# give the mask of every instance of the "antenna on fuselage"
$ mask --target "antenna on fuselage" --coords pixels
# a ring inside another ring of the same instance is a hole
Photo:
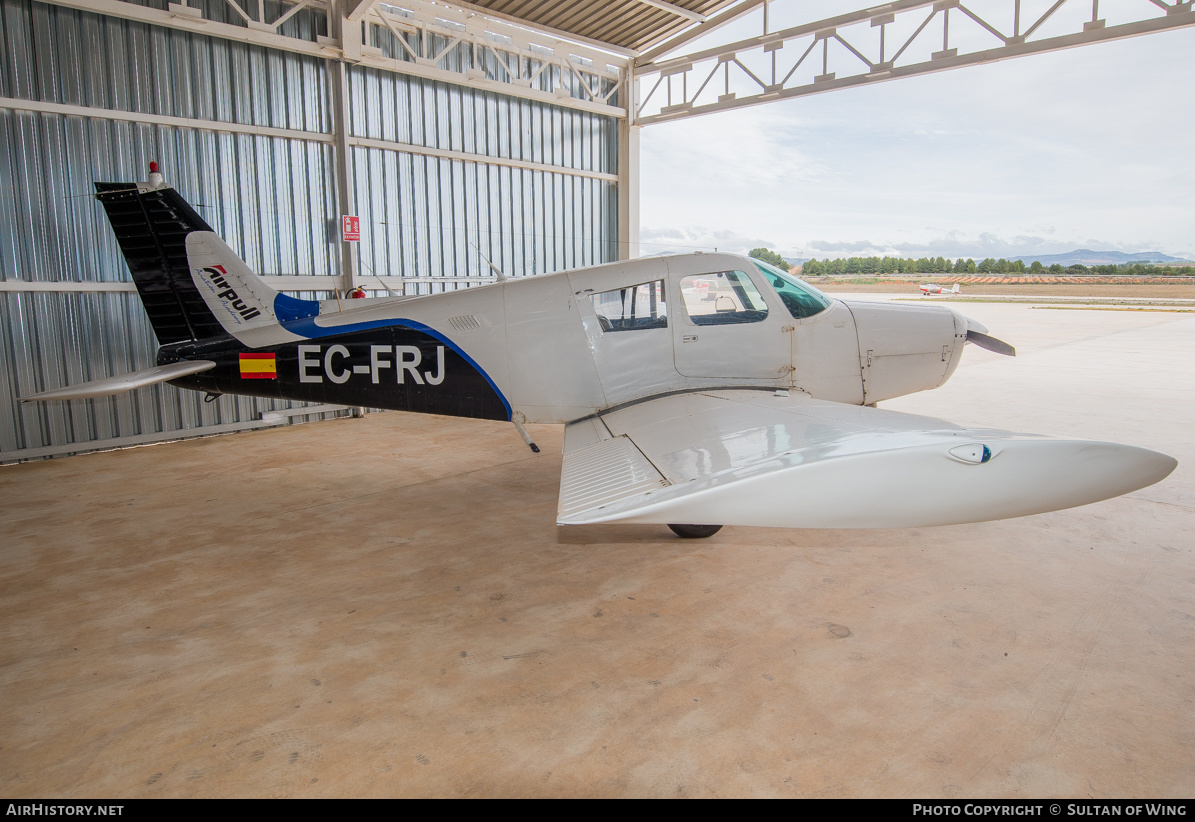
[[[390,297],[396,297],[401,296],[392,290],[378,274],[362,260],[360,262],[363,267],[367,269],[374,278],[378,280],[382,287]]]
[[[374,276],[382,286],[390,297],[395,297],[401,296],[394,291],[383,281],[381,277],[374,273]]]
[[[506,275],[481,252],[478,246],[470,241],[470,243],[481,258],[488,264],[490,268],[495,274],[498,281],[504,281],[508,279],[507,275]]]

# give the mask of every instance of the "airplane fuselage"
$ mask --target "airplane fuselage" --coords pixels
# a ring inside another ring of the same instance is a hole
[[[800,390],[816,398],[863,405],[940,385],[957,368],[966,334],[966,319],[948,309],[834,301],[806,285],[742,256],[701,253],[630,261],[500,282],[441,294],[351,301],[291,301],[291,317],[271,326],[163,346],[157,361],[210,360],[216,368],[173,381],[175,385],[216,394],[245,394],[492,419],[560,424],[642,398],[703,388],[745,387]],[[209,268],[194,271],[197,284],[216,276],[208,302],[218,316],[223,308],[232,321],[250,311]]]

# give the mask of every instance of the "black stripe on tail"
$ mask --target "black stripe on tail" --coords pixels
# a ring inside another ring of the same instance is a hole
[[[224,335],[224,330],[208,308],[192,279],[185,246],[186,236],[193,231],[213,231],[172,187],[139,193],[134,183],[97,183],[93,185],[111,223],[160,345]]]

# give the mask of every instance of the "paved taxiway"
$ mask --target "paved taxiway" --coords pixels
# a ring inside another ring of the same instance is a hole
[[[974,303],[960,308],[1019,349],[1015,360],[972,348],[946,387],[883,405],[967,423],[1127,442],[1175,455],[1180,467],[1160,485],[1098,505],[1018,520],[927,529],[843,532],[728,528],[709,541],[681,541],[661,526],[555,527],[561,430],[532,427],[545,453],[533,456],[509,425],[391,413],[0,468],[0,795],[7,797],[364,796],[642,796],[1191,797],[1195,783],[1195,318],[1187,314],[1035,309],[1025,305]]]

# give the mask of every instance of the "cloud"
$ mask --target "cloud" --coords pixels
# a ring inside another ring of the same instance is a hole
[[[1070,250],[1074,247],[1061,248],[1055,241],[1048,241],[1041,237],[1023,235],[1006,238],[987,233],[976,236],[966,236],[956,231],[921,242],[854,241],[812,240],[808,245],[816,257],[874,256],[921,257],[925,256],[966,257],[978,259],[1017,256],[1034,253],[1059,253]]]
[[[645,256],[666,252],[717,251],[733,253],[746,253],[757,247],[776,248],[776,243],[769,238],[757,235],[745,235],[726,229],[712,229],[694,226],[679,228],[642,228],[640,234],[641,254]]]
[[[972,234],[955,231],[934,234],[923,240],[887,239],[843,239],[809,238],[798,243],[777,242],[774,237],[758,234],[741,233],[728,229],[689,225],[679,228],[662,227],[644,228],[641,232],[641,254],[645,256],[669,252],[684,253],[697,250],[745,253],[757,247],[769,248],[790,259],[829,258],[868,256],[974,258],[1009,258],[1035,254],[1057,254],[1085,248],[1098,251],[1159,252],[1186,259],[1192,259],[1191,253],[1163,249],[1157,242],[1131,243],[1111,243],[1096,238],[1077,236],[1061,238],[1036,234],[1001,235],[991,232]]]
[[[1002,256],[1069,251],[1080,247],[1186,255],[1195,218],[1195,166],[1180,135],[1195,132],[1195,108],[1179,104],[1189,96],[1187,77],[1195,31],[1183,30],[958,70],[646,127],[643,132],[641,199],[645,240],[671,237],[676,245],[770,247],[789,257],[886,253],[907,256]]]

